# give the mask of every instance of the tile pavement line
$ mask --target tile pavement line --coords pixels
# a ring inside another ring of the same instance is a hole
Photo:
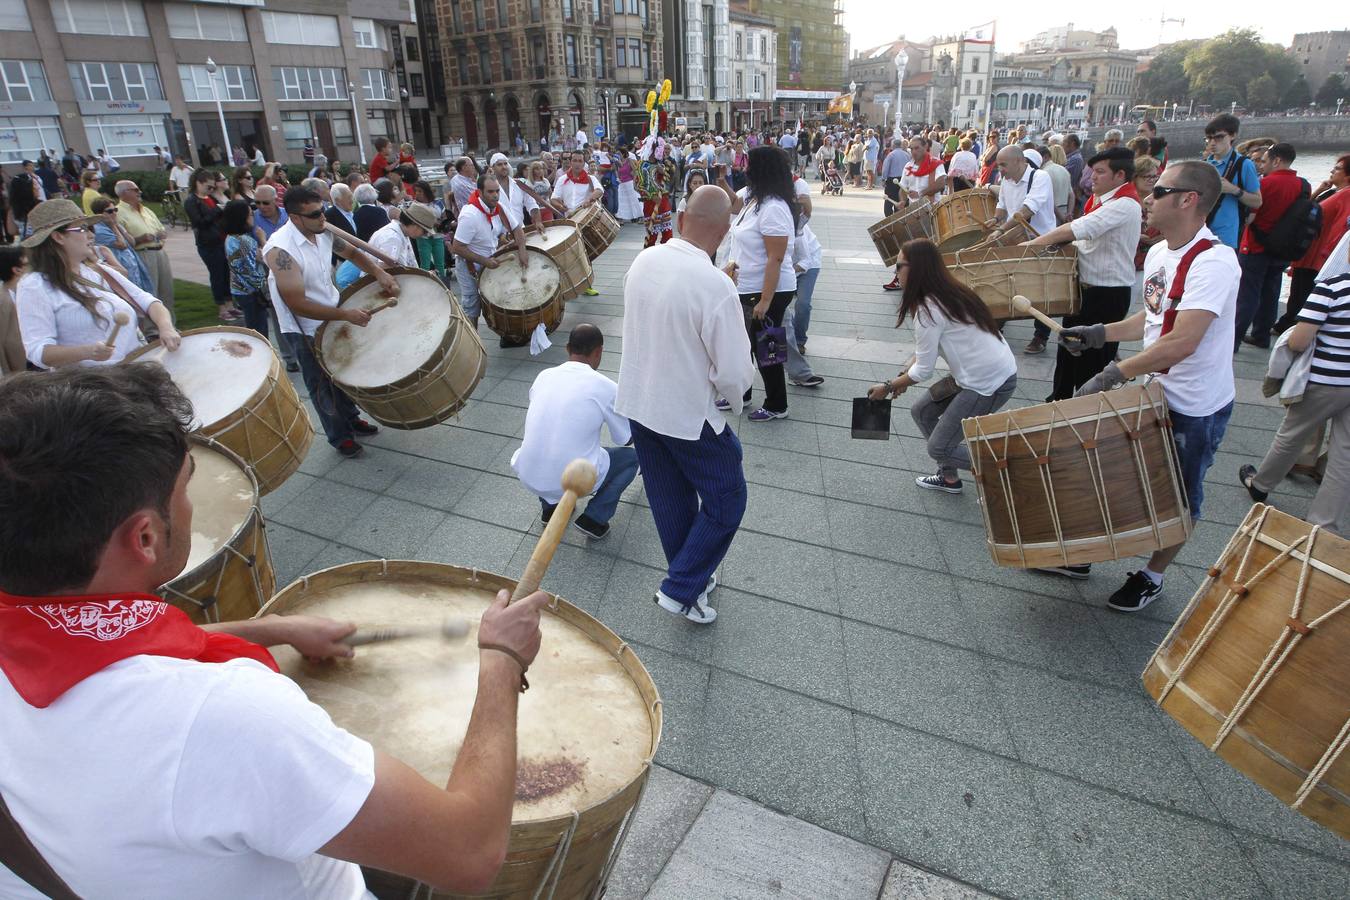
[[[1234,826],[1221,818],[1211,818],[1138,795],[1128,793],[1115,787],[1090,781],[1079,776],[961,741],[908,724],[893,721],[855,708],[851,708],[771,682],[717,665],[710,661],[705,662],[637,640],[624,639],[628,645],[675,656],[725,675],[789,694],[808,702],[816,703],[842,711],[854,717],[862,717],[894,728],[898,728],[1030,770],[1068,781],[1179,817],[1231,831],[1238,831],[1269,843],[1343,867],[1344,862],[1305,845],[1293,843],[1271,835]],[[716,790],[727,790],[671,764],[661,763],[665,767],[691,779],[712,786]],[[802,818],[759,799],[749,798],[754,802],[795,819]],[[812,824],[853,840],[858,840],[812,821]],[[958,877],[939,873],[959,881]]]

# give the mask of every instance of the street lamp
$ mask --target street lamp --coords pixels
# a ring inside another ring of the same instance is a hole
[[[604,105],[604,122],[606,139],[613,140],[610,122],[610,102],[611,92],[609,88],[604,88],[601,92]]]
[[[890,100],[885,100],[883,103],[884,107],[883,120],[881,132],[884,133],[886,124],[889,119],[889,108],[891,104]]]
[[[232,146],[229,138],[222,106],[215,82],[215,76],[219,68],[212,58],[208,57],[206,61],[206,68],[208,72],[212,95],[215,103],[222,132],[223,148],[226,160],[233,164]]]
[[[902,85],[905,71],[908,61],[907,53],[902,48],[895,57],[895,64],[897,76],[895,103],[897,108],[897,114],[893,128],[893,137],[897,140],[901,138],[901,113],[902,109],[901,100]]]
[[[857,117],[852,105],[856,103],[857,81],[851,81],[849,86],[850,90],[850,120]]]
[[[1336,115],[1339,117],[1342,105],[1344,102],[1344,98],[1338,98],[1337,101],[1336,111]]]
[[[1172,106],[1172,121],[1174,122],[1176,121],[1177,105],[1178,105],[1176,101],[1173,101]]]
[[[1119,114],[1118,123],[1123,123],[1125,120],[1125,103],[1121,102],[1119,105]]]
[[[1230,105],[1230,114],[1235,115],[1236,107],[1236,101],[1232,101]]]
[[[367,163],[367,158],[364,146],[360,125],[360,120],[356,103],[355,86],[353,82],[348,81],[349,98],[351,103],[353,120],[355,131],[355,136],[360,155],[360,162],[364,167]]]

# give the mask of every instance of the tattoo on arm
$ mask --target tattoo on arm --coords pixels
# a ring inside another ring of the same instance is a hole
[[[280,271],[290,271],[293,267],[293,262],[292,258],[285,250],[278,248],[275,252],[272,259],[272,264],[274,268]]]

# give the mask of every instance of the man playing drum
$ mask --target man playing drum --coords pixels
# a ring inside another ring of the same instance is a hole
[[[566,216],[582,206],[592,204],[603,198],[603,188],[598,180],[586,171],[586,153],[577,150],[568,157],[568,169],[556,178],[550,200],[550,204],[560,215]],[[588,296],[597,296],[599,292],[589,286],[584,292]]]
[[[900,182],[899,206],[903,208],[913,203],[931,203],[947,186],[946,171],[939,157],[931,154],[931,142],[925,137],[916,137],[910,140],[912,159],[904,167]],[[887,291],[902,290],[898,261],[893,279],[882,287]]]
[[[1052,180],[1033,166],[1021,147],[1009,146],[1000,150],[997,156],[997,164],[1000,174],[999,198],[994,217],[984,223],[985,227],[994,232],[993,237],[999,236],[1017,220],[1025,222],[1036,235],[1045,235],[1056,227],[1055,206]]]
[[[0,387],[0,648],[0,896],[369,899],[358,863],[408,875],[445,891],[479,893],[493,881],[507,851],[515,790],[517,705],[522,673],[538,652],[540,611],[549,598],[539,591],[508,607],[505,590],[482,617],[479,649],[476,703],[453,772],[443,789],[338,726],[279,671],[267,646],[287,644],[314,660],[350,657],[353,625],[311,616],[277,616],[201,627],[150,593],[182,571],[190,550],[194,511],[187,492],[194,472],[186,436],[194,411],[162,367],[135,363],[106,369],[17,374]],[[460,737],[443,735],[447,749]]]
[[[328,230],[322,200],[316,192],[298,186],[287,191],[285,202],[288,219],[263,246],[263,258],[269,269],[268,285],[282,337],[290,346],[301,369],[302,377],[330,444],[346,457],[357,457],[364,451],[354,438],[356,434],[372,435],[379,429],[361,417],[352,400],[334,384],[318,362],[312,348],[314,336],[323,321],[340,320],[365,328],[371,315],[360,308],[339,309],[339,294],[330,271],[332,254],[347,259],[379,281],[386,296],[397,297],[399,284],[371,258]]]
[[[500,187],[495,175],[485,174],[478,177],[477,189],[470,194],[459,215],[452,245],[452,253],[464,259],[464,264],[455,266],[456,277],[460,290],[460,304],[476,331],[481,311],[477,281],[478,274],[485,268],[497,268],[501,262],[492,255],[498,250],[501,237],[508,233],[512,234],[522,274],[528,267],[527,246],[520,219],[514,217],[507,206],[500,203]]]
[[[490,170],[497,180],[500,190],[499,203],[504,206],[512,213],[514,218],[522,223],[530,222],[538,233],[543,231],[542,219],[537,213],[539,206],[536,196],[524,184],[513,179],[509,160],[503,153],[495,153],[490,159]]]
[[[1143,341],[1143,352],[1118,362],[1110,362],[1078,390],[1077,396],[1111,389],[1134,377],[1156,373],[1165,393],[1183,486],[1193,521],[1199,517],[1203,500],[1203,481],[1231,416],[1235,396],[1232,351],[1240,270],[1235,253],[1206,226],[1206,217],[1221,195],[1220,177],[1214,168],[1201,160],[1170,164],[1143,205],[1148,224],[1164,237],[1150,249],[1144,265],[1143,310],[1123,321],[1067,327],[1059,335],[1065,349],[1102,349],[1108,342]],[[1161,594],[1164,571],[1184,546],[1179,544],[1154,552],[1145,568],[1129,574],[1126,583],[1109,598],[1108,605],[1120,611],[1140,611]],[[1087,565],[1043,570],[1078,578],[1088,577]]]

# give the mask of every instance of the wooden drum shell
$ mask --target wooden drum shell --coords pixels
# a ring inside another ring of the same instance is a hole
[[[435,276],[424,270],[407,267],[386,267],[385,271],[399,279],[425,279],[436,289],[445,292],[448,298],[448,315],[441,340],[428,359],[413,372],[382,386],[357,386],[345,382],[331,371],[323,353],[324,338],[331,323],[325,322],[316,333],[313,346],[316,358],[335,383],[357,404],[379,422],[389,427],[408,430],[432,426],[458,414],[486,372],[486,352],[476,332],[455,299]],[[373,276],[365,275],[342,291],[339,306],[365,299],[352,299],[363,290],[377,284]],[[374,314],[390,315],[397,308]]]
[[[548,247],[542,246],[532,230],[526,232],[527,243],[544,251],[554,260],[560,271],[560,294],[563,302],[571,300],[593,285],[594,275],[581,229],[572,222],[565,220],[556,220],[543,223],[544,230],[557,234],[559,229],[574,229],[573,233]]]
[[[540,323],[549,334],[560,325],[564,314],[564,300],[561,292],[563,281],[562,270],[546,250],[531,246],[527,248],[527,253],[553,267],[558,272],[558,288],[542,304],[526,309],[514,309],[493,302],[491,290],[485,287],[484,278],[515,277],[507,273],[519,271],[515,247],[504,248],[492,254],[504,264],[495,270],[484,269],[479,275],[479,295],[484,321],[493,332],[509,340],[527,341]]]
[[[577,628],[614,660],[633,682],[645,710],[649,742],[643,746],[641,771],[619,789],[572,815],[513,822],[506,861],[495,883],[485,892],[472,897],[517,900],[546,896],[558,898],[590,898],[601,894],[649,775],[651,761],[659,744],[662,725],[662,705],[655,684],[630,646],[592,616],[557,597],[545,614]],[[302,609],[309,598],[338,587],[367,582],[374,586],[385,579],[418,580],[454,588],[470,588],[491,592],[514,589],[516,582],[502,576],[456,566],[412,561],[379,561],[344,564],[301,578],[278,593],[258,615]],[[432,891],[404,877],[366,868],[367,887],[382,900],[417,896],[429,900],[450,900],[461,895]],[[564,855],[554,863],[569,832],[572,837]],[[379,735],[365,735],[377,745]]]
[[[212,438],[240,456],[252,470],[258,482],[260,493],[264,495],[274,490],[299,469],[314,438],[313,425],[292,383],[285,374],[280,360],[268,344],[271,361],[265,381],[241,407],[216,421],[202,424],[198,431],[202,436]],[[224,337],[235,334],[266,342],[262,335],[250,329],[232,326],[212,326],[182,332],[185,343],[192,336],[218,334]],[[129,354],[125,361],[161,361],[154,356],[163,356],[161,343],[156,341]]]
[[[970,452],[992,559],[998,565],[1022,568],[1086,564],[1146,553],[1184,542],[1193,526],[1178,471],[1162,385],[1153,383],[965,419],[962,424]]]
[[[994,217],[997,204],[997,191],[986,187],[977,187],[940,197],[932,206],[933,229],[937,246],[944,253],[954,252],[982,242],[986,237],[984,222]]]
[[[1286,804],[1350,841],[1350,607],[1343,606],[1350,597],[1350,541],[1259,503],[1253,507],[1142,674],[1145,689],[1172,718],[1217,755]],[[1230,715],[1235,724],[1218,740]],[[1245,695],[1250,705],[1236,716]],[[1330,762],[1338,746],[1340,758]]]
[[[617,219],[598,201],[578,208],[569,212],[567,219],[576,224],[584,242],[588,259],[592,262],[606,250],[619,235],[621,227]]]
[[[952,276],[975,291],[989,308],[995,319],[1029,318],[1030,314],[1019,313],[1013,306],[1013,296],[1026,296],[1035,308],[1050,316],[1074,315],[1079,312],[1081,301],[1076,249],[1069,246],[1055,249],[1016,247],[974,248],[944,257]]]
[[[932,208],[928,203],[918,202],[900,210],[869,227],[868,231],[886,267],[893,267],[898,260],[902,246],[910,240],[919,238],[934,239],[934,233]]]

